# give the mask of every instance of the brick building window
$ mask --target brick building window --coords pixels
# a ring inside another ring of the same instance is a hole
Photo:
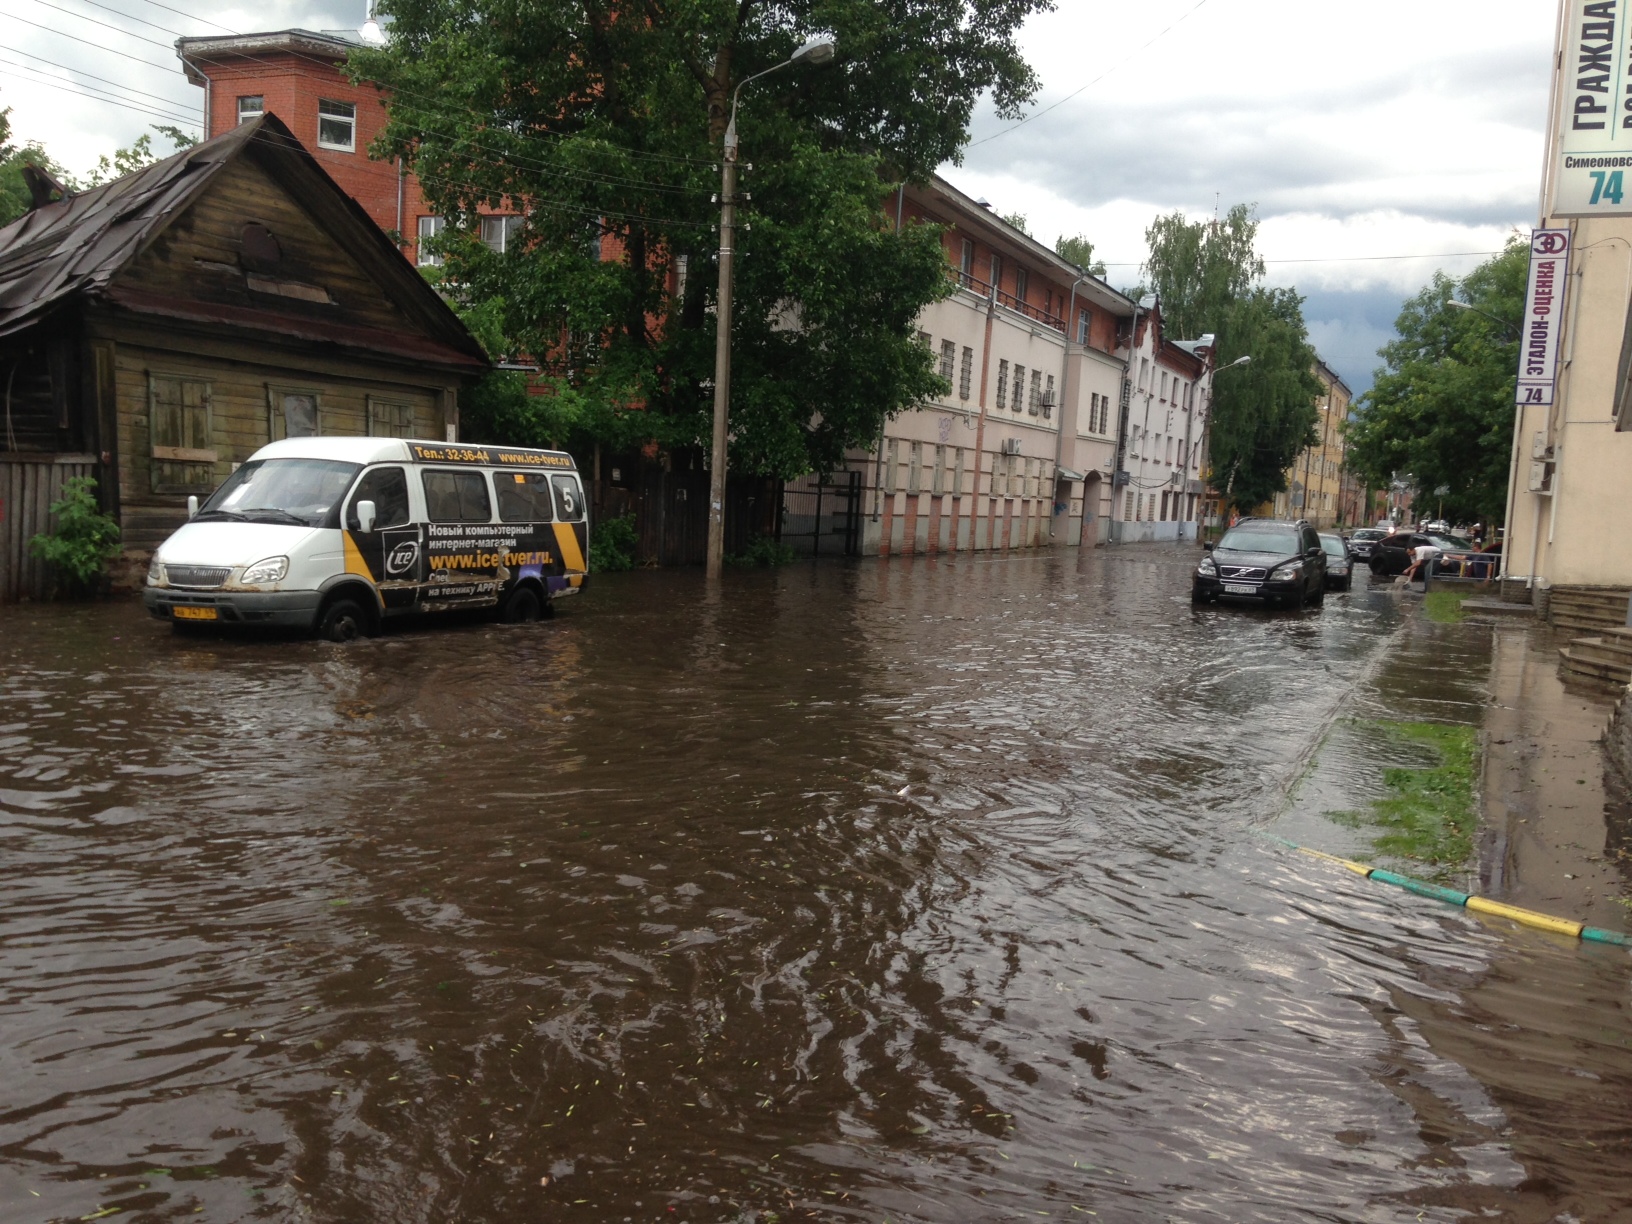
[[[1026,371],[1024,366],[1016,364],[1014,368],[1014,376],[1012,402],[1012,409],[1017,412],[1022,411],[1024,407],[1025,387],[1025,375]]]
[[[237,98],[237,120],[240,124],[260,117],[264,112],[264,96],[259,95],[241,96]]]
[[[1087,310],[1083,310],[1078,313],[1077,342],[1079,346],[1086,346],[1089,340],[1091,315]]]
[[[1055,377],[1051,374],[1047,376],[1045,401],[1042,406],[1042,414],[1045,419],[1051,418],[1053,400],[1055,389]]]
[[[1000,359],[997,378],[995,398],[995,405],[998,410],[1005,409],[1007,405],[1007,397],[1009,373],[1009,362],[1005,359]]]
[[[416,259],[419,266],[441,266],[443,256],[429,248],[428,240],[436,238],[443,232],[446,223],[445,218],[438,216],[420,216],[417,223],[418,244],[416,250]]]
[[[320,99],[318,103],[318,147],[329,150],[353,152],[356,146],[356,108],[354,103]]]
[[[1029,286],[1029,273],[1027,269],[1017,266],[1015,272],[1015,285],[1014,298],[1021,304],[1025,303]]]
[[[940,376],[950,382],[953,376],[957,345],[951,340],[943,340],[941,346],[940,365],[939,370]]]
[[[960,271],[962,283],[967,287],[972,284],[975,251],[973,242],[966,238],[961,240],[960,259]]]
[[[961,399],[967,400],[971,397],[973,353],[973,348],[965,345],[962,349],[959,376],[959,395]]]
[[[1029,394],[1028,411],[1030,415],[1038,415],[1041,396],[1041,384],[1042,374],[1040,370],[1032,369]]]
[[[515,240],[525,218],[518,215],[512,216],[487,216],[480,219],[480,237],[482,242],[496,253],[504,254]]]

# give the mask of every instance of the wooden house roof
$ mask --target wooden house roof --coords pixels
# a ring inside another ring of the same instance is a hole
[[[477,372],[489,365],[484,351],[451,309],[356,202],[337,185],[276,116],[269,114],[109,183],[41,204],[0,231],[0,338],[19,332],[74,304],[99,303],[142,314],[278,333],[294,339]],[[116,282],[228,169],[245,158],[251,161],[334,239],[405,319],[411,330],[349,325],[344,319],[320,319],[272,304],[254,308],[211,302],[182,293],[155,293]]]

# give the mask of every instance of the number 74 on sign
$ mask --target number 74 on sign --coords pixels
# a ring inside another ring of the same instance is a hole
[[[1622,202],[1624,190],[1623,181],[1624,172],[1619,170],[1611,171],[1596,170],[1589,173],[1594,182],[1592,193],[1589,203],[1594,206],[1606,201],[1618,205]]]

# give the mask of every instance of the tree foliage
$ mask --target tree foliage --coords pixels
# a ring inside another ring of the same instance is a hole
[[[1106,277],[1107,271],[1105,263],[1094,258],[1094,243],[1084,236],[1067,237],[1061,234],[1055,244],[1055,250],[1061,257],[1074,264],[1088,274],[1102,278]]]
[[[1378,351],[1386,365],[1377,371],[1373,388],[1357,402],[1357,419],[1350,432],[1349,461],[1381,487],[1396,475],[1409,476],[1424,495],[1444,486],[1443,513],[1454,520],[1499,522],[1504,516],[1511,454],[1518,347],[1517,324],[1522,314],[1528,269],[1528,243],[1515,236],[1501,252],[1458,282],[1440,273],[1405,305],[1396,322],[1397,337]],[[1454,298],[1485,313],[1448,306]]]
[[[32,142],[16,145],[11,142],[9,107],[0,111],[0,225],[8,224],[29,210],[31,197],[23,176],[23,166],[32,164],[48,171],[59,181],[72,185],[72,179],[63,168],[52,160],[38,143]]]
[[[1318,441],[1316,399],[1324,389],[1313,372],[1317,356],[1308,342],[1301,297],[1295,291],[1262,286],[1265,266],[1255,247],[1258,223],[1247,205],[1236,205],[1221,219],[1195,222],[1178,212],[1156,218],[1146,233],[1149,252],[1144,269],[1150,290],[1159,296],[1164,329],[1170,337],[1194,339],[1211,332],[1215,337],[1215,365],[1221,369],[1242,356],[1251,357],[1249,365],[1229,371],[1215,381],[1209,440],[1209,481],[1235,509],[1250,509],[1287,489],[1286,474],[1298,454]]]
[[[540,364],[547,394],[522,397],[502,380],[486,390],[486,429],[568,430],[554,441],[610,440],[629,431],[676,446],[707,441],[712,399],[720,143],[734,90],[749,76],[781,64],[813,32],[833,33],[840,55],[829,67],[790,66],[744,90],[738,119],[744,200],[738,214],[732,407],[734,470],[784,476],[836,466],[846,448],[870,442],[888,416],[932,395],[942,386],[914,326],[922,306],[948,291],[938,231],[911,223],[897,234],[885,202],[902,178],[920,178],[961,151],[974,101],[989,92],[1001,113],[1015,114],[1037,86],[1014,41],[1022,20],[1049,0],[589,0],[569,7],[540,0],[391,0],[392,44],[351,56],[352,71],[391,90],[389,121],[373,152],[404,157],[449,225],[437,243],[446,258],[444,289],[467,307],[493,311],[504,349]],[[483,208],[527,214],[501,256],[480,243]]]
[[[166,137],[172,144],[170,153],[160,154],[153,150],[151,133],[143,133],[129,146],[117,149],[112,155],[101,155],[96,166],[87,177],[86,186],[95,187],[134,172],[195,144],[198,137],[172,125],[153,125],[153,130]]]
[[[96,480],[89,476],[76,476],[64,481],[61,499],[50,504],[49,511],[56,523],[51,533],[35,535],[29,543],[31,553],[51,565],[83,587],[94,585],[101,578],[108,560],[119,552],[120,528],[117,520],[101,512],[95,496]]]

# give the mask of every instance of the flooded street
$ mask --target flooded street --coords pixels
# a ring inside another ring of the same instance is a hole
[[[1132,548],[733,572],[715,601],[693,571],[606,576],[547,624],[405,631],[351,645],[173,636],[134,605],[0,608],[0,1219],[161,1221],[880,1220],[1632,1220],[1632,957],[1479,920],[1291,853],[1269,831],[1316,845],[1322,823],[1294,789],[1325,736],[1374,692],[1411,717],[1478,722],[1490,630],[1410,624],[1395,597],[1360,587],[1299,615],[1189,607],[1190,548]]]

